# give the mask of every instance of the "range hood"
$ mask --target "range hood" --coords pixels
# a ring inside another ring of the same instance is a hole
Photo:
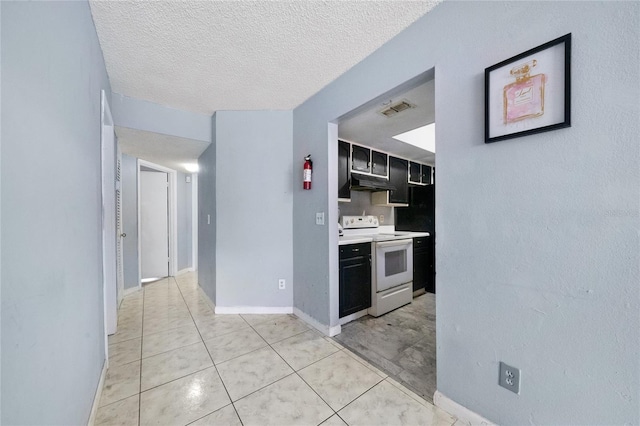
[[[381,191],[394,190],[398,189],[395,186],[391,185],[388,179],[383,178],[369,175],[365,175],[353,172],[351,174],[351,190],[362,191]]]

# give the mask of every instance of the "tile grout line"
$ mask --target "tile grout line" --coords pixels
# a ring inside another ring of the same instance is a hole
[[[200,336],[201,342],[204,346],[215,370],[226,393],[231,405],[232,405],[242,426],[244,424],[240,418],[239,414],[235,406],[227,388],[220,374],[208,348],[203,339],[194,317],[189,306],[187,304],[181,289],[174,277],[177,286],[180,294],[185,304],[195,326],[199,336]],[[202,417],[203,418],[227,406],[226,404],[225,406],[213,411]],[[198,295],[198,299],[202,296]],[[203,371],[202,369],[198,371]],[[197,419],[193,421],[200,420]]]

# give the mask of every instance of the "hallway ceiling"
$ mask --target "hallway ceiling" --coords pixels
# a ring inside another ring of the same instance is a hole
[[[435,6],[441,0],[419,1],[124,1],[101,1],[91,0],[90,4],[113,92],[188,111],[209,114],[219,110],[284,110],[293,109],[363,59]]]
[[[183,138],[140,130],[116,126],[115,130],[122,153],[179,171],[186,173],[191,173],[185,168],[185,164],[193,164],[198,162],[197,159],[208,146],[209,142]]]

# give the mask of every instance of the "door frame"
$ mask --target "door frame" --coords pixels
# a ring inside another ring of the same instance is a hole
[[[169,238],[169,276],[175,276],[178,270],[177,257],[178,249],[177,242],[178,244],[177,231],[178,227],[177,220],[177,171],[142,159],[137,159],[137,212],[138,246],[138,287],[142,288],[142,266],[141,227],[140,189],[140,176],[141,166],[162,172],[167,173],[169,178],[169,191],[168,198],[169,206],[168,210],[169,216],[168,220],[169,226],[169,230],[168,234]]]
[[[101,169],[102,251],[103,306],[104,311],[105,353],[105,359],[108,364],[108,335],[116,333],[117,328],[117,277],[116,232],[115,214],[116,202],[115,197],[116,191],[115,174],[116,148],[115,127],[106,92],[102,89],[101,94],[101,144],[100,157]],[[107,211],[113,207],[113,220],[108,220]],[[105,156],[105,150],[113,151],[111,156]],[[112,169],[112,177],[106,173],[108,169]],[[110,203],[108,203],[111,191],[113,196]],[[114,249],[111,254],[110,246]]]

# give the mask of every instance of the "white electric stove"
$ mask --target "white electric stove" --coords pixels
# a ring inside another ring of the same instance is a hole
[[[410,232],[396,232],[392,226],[380,227],[377,216],[343,216],[342,221],[343,234],[340,238],[344,241],[370,238],[372,242],[372,306],[368,309],[368,313],[373,316],[379,316],[412,302],[413,296],[413,239]]]

